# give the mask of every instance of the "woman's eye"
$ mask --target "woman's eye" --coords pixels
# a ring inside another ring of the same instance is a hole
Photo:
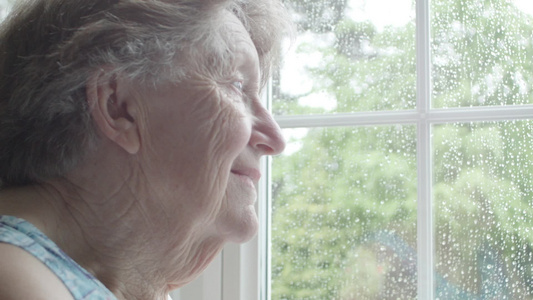
[[[234,86],[241,92],[243,91],[243,83],[240,81],[236,81],[231,84]]]

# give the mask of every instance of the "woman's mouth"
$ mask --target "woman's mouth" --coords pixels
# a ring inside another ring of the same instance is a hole
[[[255,189],[256,186],[261,176],[261,174],[259,170],[252,168],[244,168],[240,169],[232,169],[231,172],[234,175],[238,177],[241,181]]]

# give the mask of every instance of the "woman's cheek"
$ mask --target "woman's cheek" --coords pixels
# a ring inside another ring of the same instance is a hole
[[[213,115],[215,120],[214,129],[216,133],[213,137],[219,140],[219,144],[225,149],[236,154],[240,153],[248,143],[251,133],[251,116],[243,102],[235,97],[236,96],[226,93],[219,93],[221,98],[217,102],[221,105],[217,113]]]

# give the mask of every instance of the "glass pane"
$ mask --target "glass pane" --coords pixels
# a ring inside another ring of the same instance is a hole
[[[435,126],[433,135],[434,155],[434,186],[436,262],[436,296],[440,299],[533,299],[533,195],[533,144],[531,140],[533,133],[533,121],[508,121],[503,122],[471,123]]]
[[[416,177],[416,131],[414,126],[385,126],[381,127],[290,129],[283,130],[289,145],[287,151],[273,160],[272,255],[272,300],[291,299],[349,300],[380,299],[415,299],[417,278],[416,259],[417,182]]]
[[[287,51],[282,67],[275,78],[274,113],[278,115],[289,115],[411,109],[415,107],[416,70],[415,65],[415,19],[414,1],[410,0],[286,0],[286,4],[292,11],[298,30],[295,42]]]
[[[432,31],[433,35],[431,47],[433,68],[433,107],[438,108],[479,106],[492,106],[533,103],[532,83],[533,79],[533,0],[433,0],[431,8]]]

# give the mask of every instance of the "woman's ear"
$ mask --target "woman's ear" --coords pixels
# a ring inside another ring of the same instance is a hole
[[[89,79],[86,86],[87,99],[93,120],[103,135],[130,154],[134,154],[138,152],[140,147],[139,124],[137,123],[138,102],[130,91],[130,83],[118,76],[108,76],[103,69],[94,73]]]

